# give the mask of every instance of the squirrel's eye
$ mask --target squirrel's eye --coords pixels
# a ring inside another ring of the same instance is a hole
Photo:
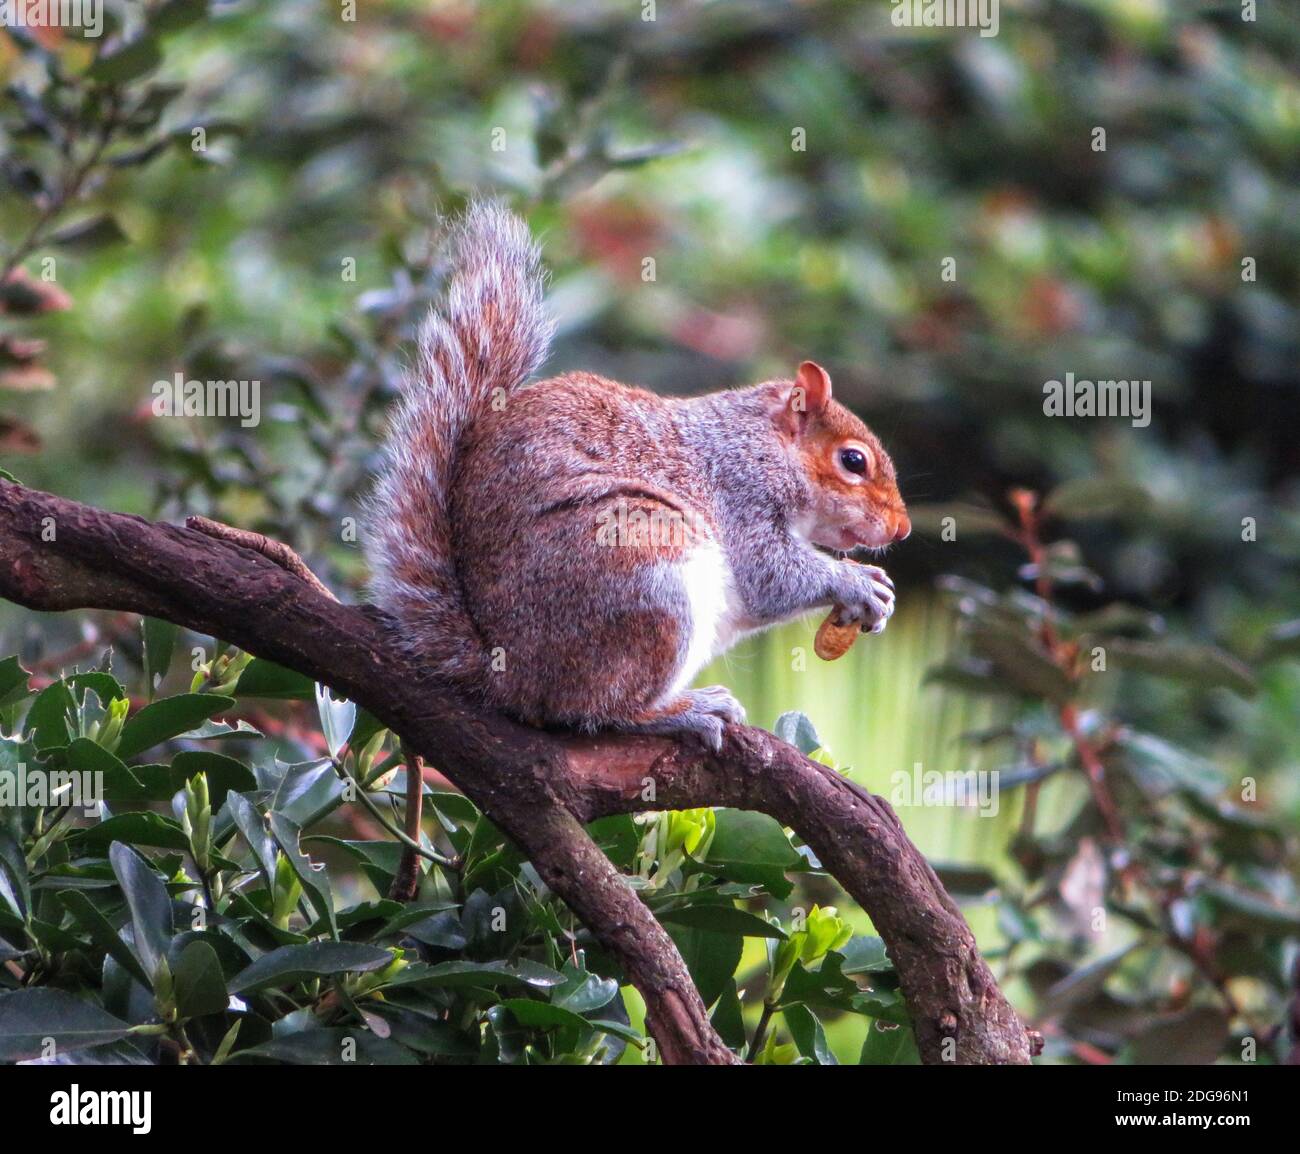
[[[860,475],[865,475],[867,468],[867,460],[865,455],[861,450],[854,448],[847,448],[840,451],[840,463],[848,472]]]

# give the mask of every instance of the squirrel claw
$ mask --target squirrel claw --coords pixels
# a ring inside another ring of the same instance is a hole
[[[711,686],[686,691],[662,712],[634,721],[619,723],[618,728],[625,732],[664,735],[690,735],[715,754],[721,750],[725,726],[729,724],[744,724],[746,714],[743,708],[733,695],[724,686]]]
[[[742,705],[726,687],[718,685],[688,691],[684,696],[691,700],[691,709],[718,717],[728,724],[745,724],[746,714]]]
[[[836,625],[859,623],[863,631],[875,634],[882,632],[888,619],[892,616],[895,608],[895,592],[892,580],[884,570],[874,566],[854,565],[854,576],[858,582],[855,599],[841,604]]]

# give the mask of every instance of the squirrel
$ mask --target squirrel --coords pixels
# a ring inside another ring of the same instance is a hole
[[[845,559],[857,547],[879,550],[911,532],[891,459],[866,425],[833,398],[830,375],[812,360],[801,363],[794,377],[692,397],[665,397],[582,371],[527,384],[547,357],[554,326],[545,311],[541,253],[524,223],[496,201],[473,201],[447,234],[448,278],[442,300],[422,328],[418,359],[401,386],[377,484],[367,503],[371,595],[411,652],[453,689],[533,726],[697,736],[709,749],[720,749],[725,723],[744,723],[744,709],[725,687],[690,688],[698,671],[742,637],[825,606],[836,606],[837,622],[878,634],[895,609],[894,584],[881,568]]]

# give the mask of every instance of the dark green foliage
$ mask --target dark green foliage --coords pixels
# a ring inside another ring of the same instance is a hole
[[[1077,614],[1058,604],[1059,581],[1042,561],[1048,550],[1040,536],[1044,512],[1062,505],[1021,490],[1010,495],[1020,517],[1003,528],[1029,552],[1033,596],[1017,589],[1003,595],[967,580],[946,580],[969,654],[938,673],[958,691],[1011,693],[1016,702],[1004,727],[967,735],[967,742],[1003,756],[1005,768],[993,770],[1004,804],[1027,792],[1010,863],[970,887],[996,906],[1005,948],[999,951],[1005,978],[1024,977],[1038,1020],[1048,1027],[1047,1056],[1089,1058],[1098,1050],[1138,1063],[1278,1062],[1296,1045],[1282,1026],[1294,992],[1295,946],[1300,927],[1294,830],[1275,810],[1258,804],[1259,781],[1248,771],[1218,764],[1178,740],[1143,731],[1131,722],[1133,697],[1148,681],[1174,692],[1188,685],[1199,700],[1227,692],[1246,699],[1260,692],[1259,676],[1245,658],[1217,648],[1161,638],[1163,622],[1116,601],[1101,613]],[[1039,790],[1063,775],[1088,781],[1088,792],[1076,791],[1067,826],[1050,829],[1037,815]],[[884,1044],[873,1030],[868,1049]]]
[[[360,789],[390,830],[399,826],[388,734],[344,704],[319,695],[322,730],[301,740],[323,743],[331,726],[348,717],[336,756],[287,765],[253,727],[212,720],[253,695],[230,683],[231,697],[210,692],[164,694],[131,710],[125,690],[108,669],[59,679],[37,693],[15,659],[0,663],[8,715],[0,741],[0,952],[0,1058],[212,1062],[614,1062],[628,1053],[653,1061],[621,975],[500,834],[461,795],[425,787],[435,836],[424,843],[431,860],[415,904],[387,900],[401,846],[346,804]],[[854,1013],[906,1022],[881,942],[857,937],[829,911],[808,915],[777,902],[791,891],[788,872],[809,874],[806,860],[772,818],[719,810],[607,819],[591,829],[678,942],[704,997],[744,1045],[735,985],[746,939],[769,943],[769,992],[797,1044],[765,1047],[763,1061],[834,1061],[817,1015]],[[268,669],[229,652],[196,672],[196,686],[237,667],[274,694],[284,683]],[[155,651],[146,668],[161,669],[173,655]],[[52,794],[75,773],[79,793]]]

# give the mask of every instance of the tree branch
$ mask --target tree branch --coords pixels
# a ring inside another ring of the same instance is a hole
[[[95,509],[0,480],[0,596],[37,610],[114,609],[158,616],[298,670],[367,708],[467,794],[530,858],[539,874],[617,960],[647,1003],[647,1025],[667,1063],[725,1063],[737,1060],[718,1037],[671,939],[582,828],[582,823],[606,814],[644,809],[644,785],[654,782],[654,809],[725,805],[765,811],[796,830],[872,919],[888,948],[913,1018],[920,1053],[926,1062],[1028,1063],[1030,1039],[979,955],[966,923],[886,803],[760,730],[731,726],[717,756],[667,740],[621,736],[586,739],[532,731],[450,696],[396,646],[385,618],[372,608],[344,606],[260,553],[204,533]]]

